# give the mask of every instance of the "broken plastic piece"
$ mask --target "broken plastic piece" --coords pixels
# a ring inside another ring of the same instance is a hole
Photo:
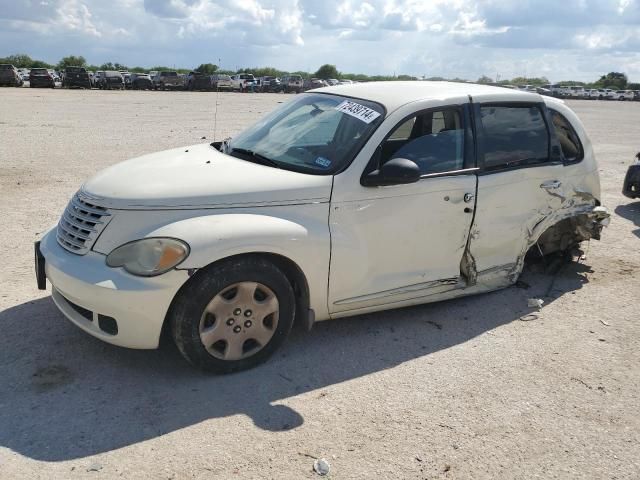
[[[544,302],[544,300],[536,298],[529,298],[528,301],[528,307],[532,308],[536,308],[540,309],[542,306]]]
[[[318,474],[322,476],[324,476],[328,474],[330,470],[330,465],[329,463],[325,458],[315,459],[313,466],[314,471]]]

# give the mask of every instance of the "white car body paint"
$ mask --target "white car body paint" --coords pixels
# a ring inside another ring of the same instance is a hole
[[[189,278],[188,272],[228,257],[250,253],[266,253],[284,256],[301,268],[310,289],[309,305],[319,320],[434,301],[496,289],[514,283],[523,265],[524,254],[546,229],[562,219],[593,212],[600,194],[597,169],[591,145],[578,118],[561,101],[531,93],[486,86],[443,82],[376,82],[328,87],[315,91],[374,101],[386,107],[386,117],[346,170],[333,176],[309,175],[258,165],[224,155],[205,144],[151,154],[106,169],[84,184],[79,194],[108,209],[111,219],[86,255],[71,254],[57,243],[55,228],[44,237],[40,248],[46,260],[46,273],[54,289],[54,300],[64,314],[86,331],[110,343],[137,348],[156,348],[164,320],[175,294]],[[473,102],[544,102],[571,121],[584,147],[584,159],[577,164],[536,166],[482,175],[474,168],[447,175],[427,176],[414,184],[379,187],[363,187],[359,181],[378,145],[399,122],[417,111],[441,106],[464,105]],[[192,252],[178,268],[157,277],[143,278],[106,266],[105,258],[113,249],[131,240],[163,236],[178,238],[188,243]],[[97,313],[117,318],[119,329],[118,335],[105,334],[96,325]],[[95,313],[93,322],[82,317],[66,300]],[[558,181],[556,189],[541,188],[541,184]]]

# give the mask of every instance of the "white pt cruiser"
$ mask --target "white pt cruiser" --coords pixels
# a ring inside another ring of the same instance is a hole
[[[296,321],[310,328],[313,322],[485,292],[509,286],[517,280],[530,247],[543,254],[571,249],[584,240],[598,237],[610,214],[600,204],[599,175],[591,144],[579,119],[562,101],[529,93],[487,86],[440,82],[382,82],[323,88],[295,97],[231,140],[151,154],[111,166],[85,183],[69,204],[58,224],[36,244],[36,270],[40,289],[50,280],[53,299],[65,317],[90,334],[114,345],[146,349],[157,348],[162,331],[169,331],[185,358],[194,365],[217,373],[247,369],[265,360],[282,344]]]

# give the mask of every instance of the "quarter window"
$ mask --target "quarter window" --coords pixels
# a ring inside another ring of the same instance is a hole
[[[555,110],[551,110],[552,120],[555,132],[556,135],[560,143],[563,154],[565,160],[571,162],[578,162],[583,159],[584,155],[583,148],[576,132],[568,120],[561,114]]]
[[[422,174],[440,173],[464,169],[464,144],[465,136],[460,114],[457,109],[444,109],[446,110],[431,111],[412,117],[400,123],[381,146],[381,164],[393,158],[404,158],[414,161],[419,167]]]
[[[488,170],[500,169],[505,167],[520,166],[544,162],[549,159],[549,136],[546,124],[541,109],[536,106],[518,107],[510,106],[484,106],[480,108],[480,113],[483,132],[483,142],[484,168]]]

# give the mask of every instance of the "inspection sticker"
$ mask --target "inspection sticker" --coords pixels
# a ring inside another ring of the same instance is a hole
[[[381,115],[380,113],[372,109],[353,101],[346,100],[334,108],[339,111],[359,119],[364,122],[368,124],[370,123]]]
[[[316,164],[325,168],[326,168],[330,167],[332,162],[328,159],[320,156],[315,159],[315,164]]]

